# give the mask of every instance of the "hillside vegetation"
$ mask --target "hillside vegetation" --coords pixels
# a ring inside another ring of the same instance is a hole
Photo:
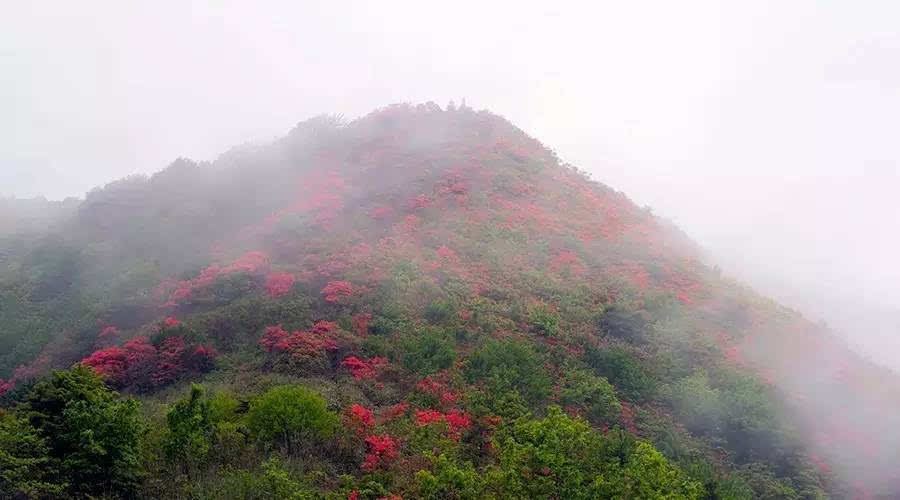
[[[496,114],[430,104],[391,106],[349,123],[328,116],[307,120],[272,144],[235,148],[208,165],[182,159],[150,177],[129,177],[88,193],[85,200],[35,209],[6,202],[0,244],[0,497],[246,498],[685,498],[758,499],[890,497],[900,493],[900,378],[851,353],[830,331],[722,276],[678,228],[556,158],[552,152]],[[22,224],[22,212],[41,224]]]

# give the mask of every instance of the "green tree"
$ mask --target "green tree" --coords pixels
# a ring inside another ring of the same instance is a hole
[[[622,475],[621,485],[613,495],[623,498],[660,499],[676,499],[699,498],[701,490],[700,484],[687,478],[683,472],[668,462],[663,455],[650,444],[646,442],[639,442],[630,455]]]
[[[65,425],[63,434],[51,439],[66,442],[72,453],[62,458],[62,472],[72,483],[76,491],[92,495],[107,494],[130,496],[139,485],[142,477],[138,444],[143,428],[139,421],[138,402],[132,399],[110,401],[98,404],[85,401],[76,401],[68,405],[64,411]]]
[[[319,441],[331,436],[339,421],[338,415],[328,410],[326,400],[317,393],[301,386],[285,385],[274,387],[250,402],[248,421],[250,430],[259,440],[269,443],[275,442],[285,447],[288,453],[293,453],[301,443]]]
[[[453,500],[476,500],[484,498],[485,481],[480,474],[476,472],[472,464],[468,462],[458,463],[449,458],[444,454],[440,454],[434,461],[432,470],[421,470],[416,473],[416,496],[420,498],[438,500],[446,499]]]
[[[118,393],[107,388],[100,377],[92,369],[77,364],[73,369],[53,372],[49,379],[37,383],[26,395],[20,411],[47,441],[52,464],[69,483],[69,492],[74,495],[93,495],[106,494],[126,496],[135,492],[141,478],[139,459],[139,440],[144,428],[138,417],[138,402],[132,399],[118,399]]]
[[[688,430],[696,434],[718,435],[721,430],[722,406],[720,391],[710,387],[708,376],[704,371],[699,371],[689,376],[681,379],[662,391],[669,402]]]
[[[575,369],[568,372],[560,394],[561,400],[564,404],[585,409],[588,419],[596,423],[602,423],[614,420],[621,413],[621,405],[615,394],[614,388],[605,378],[596,376],[588,371]]]
[[[0,412],[0,498],[45,498],[62,494],[65,484],[58,484],[53,481],[54,473],[45,439],[26,421],[10,413]]]
[[[210,439],[212,431],[209,401],[203,397],[203,387],[192,383],[190,395],[178,401],[166,414],[167,428],[167,433],[164,439],[163,447],[168,458],[174,462],[180,464],[184,473],[189,473],[204,463],[210,450]]]
[[[700,484],[686,477],[682,471],[668,462],[651,444],[614,434],[610,437],[604,436],[579,419],[572,419],[555,406],[549,409],[546,417],[538,420],[521,419],[497,437],[501,464],[488,474],[491,492],[501,498],[561,498],[574,499],[609,498],[694,499],[700,496]]]

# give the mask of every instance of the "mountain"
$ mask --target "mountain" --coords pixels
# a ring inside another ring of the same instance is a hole
[[[209,164],[180,159],[156,174],[121,179],[64,205],[14,211],[0,231],[0,373],[0,463],[15,471],[0,479],[0,491],[10,496],[393,498],[793,498],[892,498],[900,493],[897,459],[900,454],[900,377],[855,354],[834,333],[723,275],[705,263],[704,253],[683,232],[608,186],[599,184],[508,122],[486,111],[430,104],[389,106],[349,123],[329,116],[307,120],[273,143],[235,148]],[[25,225],[21,213],[44,222]]]

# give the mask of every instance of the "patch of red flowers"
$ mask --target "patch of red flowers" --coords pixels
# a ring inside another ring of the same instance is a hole
[[[13,387],[13,383],[10,381],[6,381],[2,379],[0,379],[0,396],[1,396],[8,391]]]
[[[341,280],[337,281],[332,281],[328,282],[321,292],[324,297],[324,300],[328,302],[335,303],[339,302],[342,298],[352,296],[354,292],[354,286],[348,281]]]
[[[420,427],[436,423],[446,422],[452,439],[459,439],[460,433],[471,425],[471,419],[467,413],[455,409],[445,413],[430,409],[428,410],[417,410],[415,413],[415,424]]]
[[[373,411],[357,403],[355,403],[348,408],[346,416],[347,425],[358,434],[361,435],[367,434],[368,430],[375,426],[375,420]]]
[[[379,370],[388,364],[388,360],[383,357],[375,357],[367,359],[363,359],[352,356],[342,360],[342,365],[349,369],[354,378],[358,380],[369,379],[374,379],[378,374]]]
[[[386,464],[397,456],[397,443],[390,435],[370,435],[365,440],[368,451],[363,462],[362,469],[366,471],[372,471]]]
[[[102,328],[98,335],[98,341],[107,341],[113,338],[117,335],[119,331],[117,327],[112,325]]]
[[[330,322],[320,321],[313,327],[312,331],[296,331],[289,333],[279,325],[268,326],[259,343],[270,353],[286,353],[296,358],[316,355],[327,350],[334,350],[338,348],[338,344],[335,340],[324,335],[336,329],[336,324]]]
[[[415,413],[415,422],[417,426],[423,426],[438,422],[444,422],[444,416],[442,413],[435,410],[417,410]]]
[[[423,393],[430,395],[438,399],[442,405],[452,405],[456,402],[458,398],[456,394],[448,388],[447,384],[438,381],[427,375],[425,378],[416,384],[416,389]]]
[[[197,290],[210,286],[222,275],[243,272],[254,274],[265,272],[270,264],[269,257],[265,252],[253,251],[246,253],[228,265],[222,266],[215,264],[210,265],[194,278],[175,282],[170,280],[164,280],[156,293],[164,296],[166,290],[171,290],[163,307],[173,307],[187,299]]]
[[[121,386],[137,385],[143,388],[162,386],[172,382],[189,372],[202,372],[210,370],[218,353],[213,348],[201,345],[188,346],[182,337],[174,336],[164,339],[158,348],[142,337],[137,337],[120,346],[114,346],[98,350],[82,360],[83,364],[91,367],[114,385]]]
[[[162,327],[166,329],[175,328],[179,327],[182,323],[176,318],[171,316],[165,318],[162,322]]]
[[[267,292],[270,297],[279,297],[288,293],[293,285],[295,279],[293,275],[289,273],[272,273],[267,276],[265,286]]]
[[[409,408],[409,403],[402,402],[393,405],[384,412],[383,417],[387,420],[393,419],[401,416],[405,415]]]

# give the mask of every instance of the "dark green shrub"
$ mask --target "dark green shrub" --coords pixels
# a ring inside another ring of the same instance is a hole
[[[603,334],[612,336],[628,342],[637,343],[642,343],[649,340],[649,322],[647,312],[640,310],[633,310],[621,305],[614,304],[607,307],[598,317],[596,321],[599,329]]]
[[[605,378],[596,376],[588,371],[575,369],[568,372],[560,394],[560,399],[565,405],[583,409],[587,418],[594,423],[606,423],[614,420],[621,413],[621,405],[616,397],[614,388]]]
[[[181,465],[183,471],[188,472],[195,470],[204,464],[210,451],[211,439],[213,430],[210,418],[210,408],[209,401],[203,398],[203,390],[201,386],[192,383],[190,395],[178,401],[166,414],[167,432],[164,439],[163,447],[168,459]]]
[[[467,500],[478,500],[484,498],[485,482],[483,476],[477,472],[471,463],[467,462],[460,463],[452,460],[442,453],[434,460],[432,470],[421,470],[415,474],[416,484],[416,492],[417,498],[436,500],[450,499]]]
[[[719,391],[710,387],[708,378],[705,372],[699,371],[692,375],[681,379],[663,389],[664,396],[687,429],[696,434],[720,435],[723,412],[721,396]]]
[[[456,314],[456,308],[449,300],[435,300],[428,305],[425,312],[426,319],[434,324],[439,324],[447,322],[454,318]]]
[[[406,369],[425,375],[449,368],[456,359],[456,354],[453,341],[440,331],[429,329],[418,336],[405,342],[402,357],[402,363]]]
[[[599,349],[591,347],[587,351],[587,360],[592,369],[599,375],[604,377],[612,383],[621,394],[632,400],[641,400],[651,397],[655,384],[650,375],[643,367],[639,359],[630,351],[620,346],[611,346]]]
[[[541,358],[531,345],[519,340],[488,340],[481,348],[472,353],[465,365],[465,375],[470,382],[483,381],[494,394],[511,390],[515,390],[532,403],[548,397],[551,382]]]
[[[532,331],[540,335],[550,337],[554,337],[558,334],[560,319],[559,314],[544,304],[529,307],[528,314],[528,323]]]

